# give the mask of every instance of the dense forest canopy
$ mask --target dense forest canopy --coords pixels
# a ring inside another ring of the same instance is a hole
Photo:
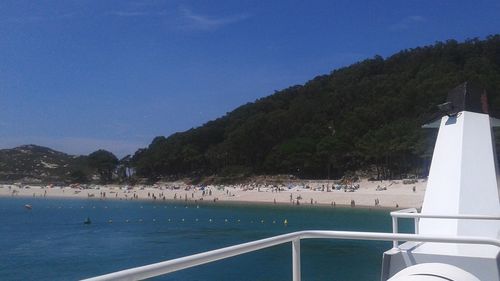
[[[437,111],[436,105],[445,101],[447,92],[459,84],[469,80],[477,81],[487,89],[491,108],[500,109],[500,35],[495,35],[482,40],[474,39],[459,43],[453,40],[403,51],[384,59],[380,55],[315,78],[303,85],[294,86],[240,107],[222,117],[190,130],[167,137],[156,137],[147,148],[137,151],[130,162],[135,168],[138,176],[152,178],[168,177],[247,174],[291,174],[299,177],[322,178],[337,178],[354,171],[368,171],[372,177],[391,178],[412,175],[425,176],[432,150],[434,132],[421,129],[421,125]]]

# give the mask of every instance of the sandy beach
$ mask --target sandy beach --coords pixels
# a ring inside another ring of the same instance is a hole
[[[305,180],[276,185],[257,184],[233,185],[218,185],[198,186],[188,185],[182,182],[169,182],[161,183],[150,186],[103,185],[75,186],[64,186],[22,185],[8,184],[0,185],[0,196],[42,197],[123,200],[145,200],[203,202],[215,203],[220,202],[245,203],[285,204],[294,205],[318,205],[368,207],[394,208],[421,207],[425,191],[426,182],[423,180],[405,185],[402,180],[388,181],[371,181],[363,180],[348,186],[341,186],[330,181],[309,181]]]

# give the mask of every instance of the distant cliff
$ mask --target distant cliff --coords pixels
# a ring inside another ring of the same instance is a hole
[[[86,160],[86,156],[73,156],[44,147],[35,145],[25,145],[10,149],[4,149],[0,150],[0,181],[46,182],[59,182],[68,181],[76,171],[88,170]]]
[[[290,174],[300,177],[338,177],[350,172],[364,170],[374,177],[383,178],[400,177],[410,175],[425,175],[432,151],[433,138],[431,133],[419,127],[437,111],[436,105],[445,101],[448,90],[467,80],[477,81],[488,88],[491,109],[500,109],[500,35],[495,35],[483,40],[473,39],[460,43],[453,40],[402,51],[387,58],[375,57],[315,78],[303,85],[294,86],[240,107],[222,117],[195,128],[166,137],[156,137],[147,148],[137,151],[132,160],[138,175],[151,178],[188,176],[197,177],[209,175]],[[247,81],[254,84],[260,81]]]

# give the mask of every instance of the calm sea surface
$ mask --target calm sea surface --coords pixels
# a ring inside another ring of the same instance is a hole
[[[243,206],[202,204],[198,207],[192,204],[134,201],[115,201],[17,198],[0,198],[0,280],[75,280],[174,258],[294,231],[311,229],[328,230],[391,231],[391,220],[387,210],[375,210],[321,207],[260,206],[248,205]],[[323,240],[303,240],[301,244],[302,256],[302,279],[306,281],[323,280],[379,280],[382,252],[392,247],[389,242],[343,241]],[[185,270],[153,279],[158,280],[291,280],[291,248],[290,243],[283,245]],[[411,222],[400,225],[402,229],[411,229]],[[89,226],[82,223],[88,216],[93,221]],[[24,204],[32,204],[33,210],[26,210]],[[282,223],[285,219],[289,221],[287,227]]]

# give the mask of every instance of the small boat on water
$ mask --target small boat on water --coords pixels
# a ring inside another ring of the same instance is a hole
[[[32,208],[32,205],[28,204],[25,204],[24,207],[29,210],[33,209]]]
[[[84,224],[91,224],[91,221],[89,217],[87,217],[84,222]]]

